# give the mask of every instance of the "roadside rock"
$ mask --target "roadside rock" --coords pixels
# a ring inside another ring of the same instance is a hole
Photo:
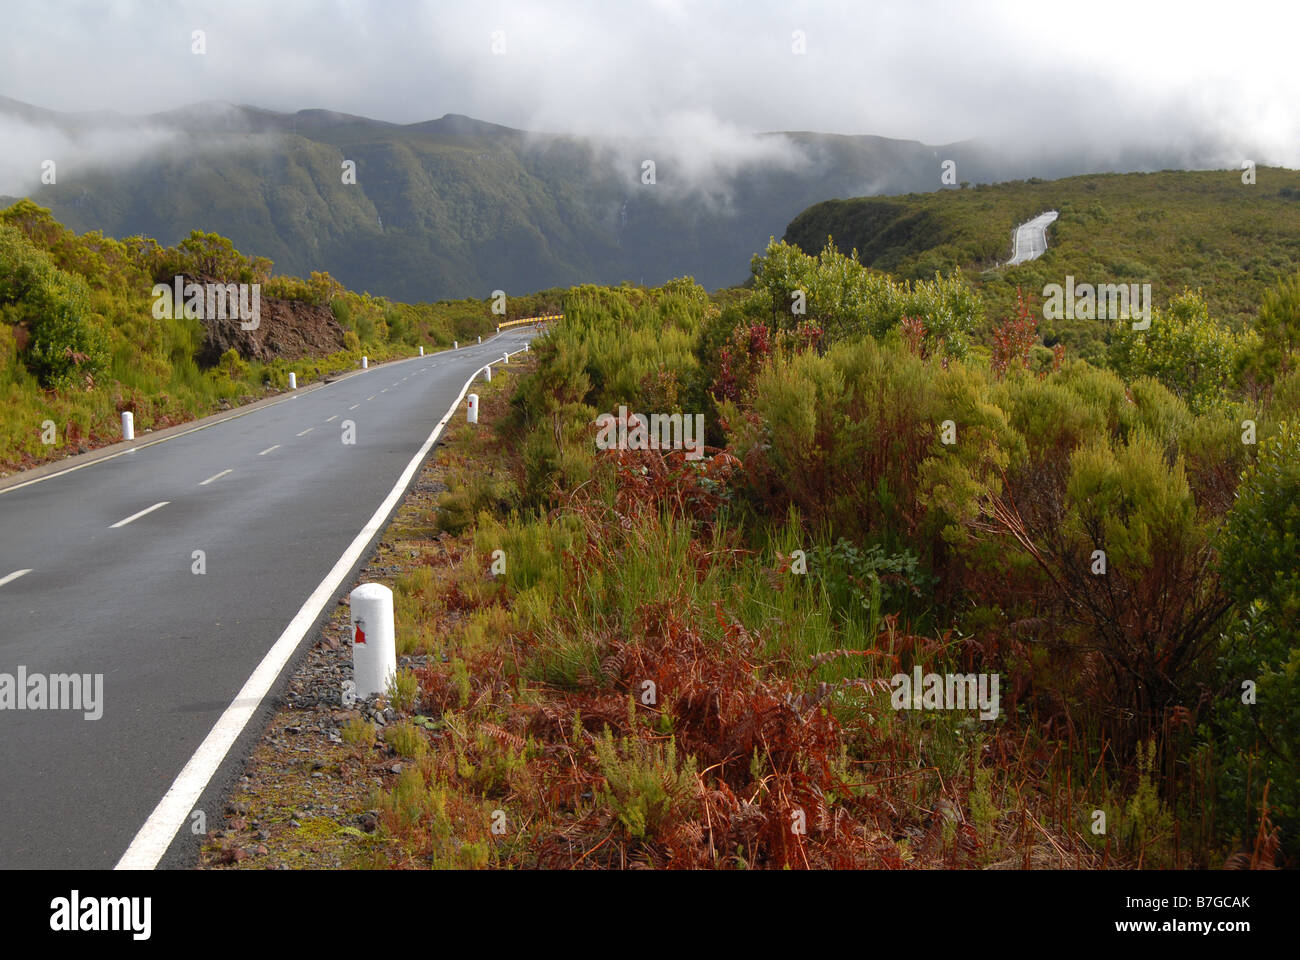
[[[258,324],[255,329],[244,330],[238,317],[223,319],[206,317],[202,320],[205,336],[197,359],[201,366],[215,366],[223,353],[234,348],[242,359],[268,362],[277,358],[323,357],[344,350],[344,330],[328,307],[305,302],[260,296]],[[183,278],[186,283],[221,283],[220,278],[196,276]]]

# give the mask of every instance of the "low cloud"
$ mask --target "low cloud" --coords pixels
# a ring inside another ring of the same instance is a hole
[[[785,135],[761,135],[741,129],[705,111],[680,111],[664,118],[655,126],[660,133],[652,138],[626,138],[597,140],[601,159],[630,192],[640,191],[647,199],[677,202],[688,198],[713,213],[732,213],[734,183],[739,175],[760,170],[803,171],[815,161]],[[644,180],[647,162],[655,164],[653,190]]]
[[[119,173],[145,162],[200,156],[230,150],[273,152],[284,149],[285,137],[279,132],[258,128],[246,112],[229,103],[213,102],[190,105],[167,113],[141,117],[111,113],[67,114],[32,108],[0,98],[0,167],[0,195],[27,196],[42,188],[46,161],[53,161],[57,186],[72,183],[81,176],[94,173]]]
[[[851,0],[794,6],[780,0],[648,0],[639,4],[594,4],[584,0],[282,0],[270,5],[252,0],[149,2],[68,0],[54,17],[42,4],[16,4],[0,34],[0,95],[58,110],[116,110],[142,116],[192,103],[225,101],[287,112],[316,107],[408,124],[454,112],[521,129],[600,138],[619,145],[613,158],[620,175],[638,179],[645,144],[670,162],[658,163],[660,186],[693,191],[706,203],[727,206],[727,177],[758,164],[795,167],[808,162],[795,144],[757,135],[780,130],[880,136],[940,145],[976,139],[1010,159],[1074,158],[1094,169],[1135,169],[1173,157],[1190,166],[1239,166],[1241,160],[1300,167],[1300,75],[1292,66],[1297,14],[1293,0],[1263,0],[1226,14],[1219,0],[1186,0],[1176,8],[1127,0],[1000,0],[996,3],[942,0],[870,5]],[[168,137],[167,129],[97,132],[75,143],[53,131],[5,120],[0,190],[31,189],[42,161],[60,154],[116,164],[149,153]],[[205,53],[192,50],[195,30],[205,32]]]
[[[173,148],[182,135],[178,130],[154,125],[99,126],[75,131],[54,123],[43,123],[0,113],[0,141],[5,144],[0,153],[0,195],[22,196],[33,193],[42,186],[42,174],[52,160],[56,182],[68,182],[79,174],[99,170],[124,169]]]

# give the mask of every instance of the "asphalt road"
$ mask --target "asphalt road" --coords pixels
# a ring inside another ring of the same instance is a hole
[[[1013,257],[1007,262],[1007,266],[1013,266],[1039,257],[1047,250],[1046,227],[1057,219],[1058,211],[1048,211],[1017,227],[1013,241]]]
[[[0,494],[0,674],[103,674],[102,717],[87,720],[81,711],[0,709],[0,868],[112,868],[270,649],[375,513],[476,369],[522,347],[533,331],[513,330],[474,346],[380,366],[223,422],[92,465]],[[202,796],[211,827],[218,823],[217,776]],[[271,707],[268,696],[236,747],[245,748]],[[185,861],[185,836],[170,844],[163,866]],[[205,553],[206,574],[193,573],[195,550]],[[343,423],[355,423],[355,444],[343,443]],[[222,764],[225,775],[241,757],[235,748]]]

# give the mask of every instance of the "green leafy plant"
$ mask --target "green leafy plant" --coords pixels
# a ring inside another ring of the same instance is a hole
[[[638,839],[651,837],[672,819],[686,815],[686,806],[699,789],[694,757],[678,764],[675,739],[670,737],[665,746],[637,738],[625,738],[617,746],[608,726],[594,747],[599,769],[606,782],[601,795],[603,801],[611,808],[631,838]]]
[[[1295,627],[1300,610],[1300,426],[1284,423],[1260,445],[1259,459],[1246,470],[1221,538],[1221,566],[1226,586],[1237,603],[1238,616],[1221,637],[1218,671],[1224,692],[1216,705],[1217,736],[1221,740],[1222,790],[1235,830],[1248,837],[1262,814],[1261,804],[1265,782],[1271,784],[1268,797],[1272,820],[1280,828],[1287,848],[1300,839],[1300,720],[1300,631]]]
[[[424,734],[412,723],[404,721],[385,726],[383,737],[385,742],[404,758],[419,759],[427,753],[427,741]]]

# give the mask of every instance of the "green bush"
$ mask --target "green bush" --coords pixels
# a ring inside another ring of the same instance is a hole
[[[879,543],[862,548],[841,537],[832,545],[815,545],[809,553],[809,571],[821,580],[834,610],[848,616],[865,617],[868,623],[867,635],[872,636],[882,613],[911,613],[929,597],[934,580],[920,568],[918,555],[909,550],[889,554]]]
[[[470,526],[480,511],[486,509],[505,510],[514,505],[517,494],[513,480],[508,477],[485,472],[457,470],[449,479],[450,489],[439,497],[437,518],[443,530],[453,534],[458,534]]]
[[[52,388],[66,388],[90,378],[89,383],[107,364],[108,356],[104,337],[88,310],[88,291],[82,279],[57,271],[51,275],[30,299],[29,324],[31,335],[26,354],[27,366],[43,385]]]
[[[1285,847],[1291,848],[1300,838],[1300,683],[1300,495],[1300,425],[1282,424],[1276,435],[1261,443],[1258,461],[1246,470],[1222,537],[1221,564],[1224,581],[1237,606],[1239,616],[1222,638],[1219,663],[1225,695],[1217,704],[1215,717],[1224,734],[1221,744],[1222,792],[1236,829],[1249,838],[1258,820],[1264,782],[1271,783],[1268,798],[1273,823],[1282,829]],[[1243,702],[1243,683],[1254,683],[1254,704]]]
[[[638,738],[624,738],[620,750],[607,726],[602,738],[595,741],[595,750],[600,770],[606,781],[601,800],[612,809],[630,837],[634,839],[653,838],[657,832],[672,820],[688,816],[686,806],[698,791],[697,772],[694,757],[678,764],[675,739],[670,738],[664,747]]]
[[[809,353],[777,358],[759,374],[753,386],[750,412],[729,401],[720,410],[730,428],[729,449],[745,463],[745,489],[764,514],[783,517],[793,505],[815,530],[825,528],[856,542],[912,543],[923,546],[921,557],[930,564],[940,536],[953,536],[953,525],[972,514],[1020,443],[1002,411],[989,402],[986,381],[977,373],[956,363],[947,368],[918,359],[894,341],[882,345],[868,339],[839,343],[824,356]],[[949,420],[957,442],[945,445],[942,434]]]
[[[564,318],[551,332],[533,343],[537,369],[523,378],[513,399],[509,428],[521,436],[525,472],[524,503],[547,504],[561,482],[568,489],[589,478],[596,456],[594,419],[600,412],[616,413],[621,403],[632,412],[706,414],[713,409],[704,389],[704,376],[696,350],[704,316],[713,310],[702,290],[685,278],[662,290],[638,292],[586,286],[572,288],[563,299]]]
[[[1300,346],[1300,272],[1284,278],[1264,294],[1254,327],[1263,341],[1265,356],[1262,363],[1271,374],[1278,370],[1289,371],[1295,366],[1293,355]]]
[[[89,289],[83,280],[54,266],[49,257],[35,247],[15,228],[0,223],[0,319],[11,324],[24,324],[31,336],[21,359],[44,387],[55,388],[93,385],[94,379],[108,364],[107,342],[91,313]]]
[[[1199,292],[1184,291],[1164,309],[1153,309],[1150,330],[1134,331],[1129,320],[1118,322],[1112,335],[1110,361],[1115,370],[1129,379],[1145,376],[1153,377],[1184,399],[1195,412],[1211,409],[1225,400],[1246,357],[1258,349],[1259,340],[1256,335],[1238,336],[1210,318],[1207,304]]]
[[[220,372],[233,380],[240,380],[248,373],[248,365],[241,357],[237,350],[232,347],[221,355],[217,367]]]
[[[822,328],[827,343],[865,334],[880,337],[899,324],[903,317],[919,317],[924,324],[927,353],[961,359],[969,353],[970,336],[982,317],[981,297],[958,271],[946,278],[936,273],[932,281],[900,282],[860,264],[855,250],[849,257],[838,252],[829,237],[821,253],[815,257],[806,255],[797,247],[773,240],[763,255],[754,255],[751,266],[756,294],[768,307],[770,317],[777,329],[794,330],[802,321]],[[803,293],[803,313],[798,312],[796,291]]]

